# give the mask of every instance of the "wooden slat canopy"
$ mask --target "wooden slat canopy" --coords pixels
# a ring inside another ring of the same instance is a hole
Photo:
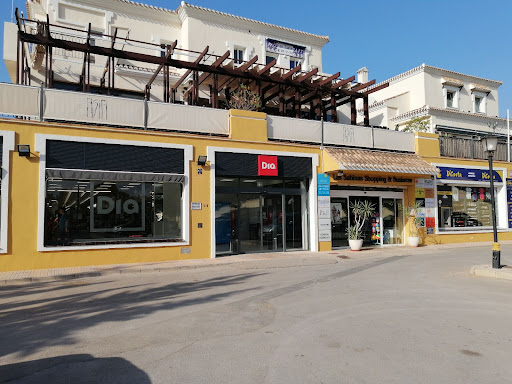
[[[186,102],[193,105],[208,105],[215,108],[225,107],[231,93],[243,84],[259,95],[262,101],[262,110],[268,113],[314,119],[327,118],[330,112],[330,121],[336,121],[336,108],[350,101],[352,112],[355,108],[355,100],[361,98],[365,107],[365,123],[369,122],[367,103],[369,94],[387,86],[387,82],[371,89],[367,88],[375,83],[375,79],[363,84],[354,83],[355,75],[342,79],[339,72],[332,75],[322,75],[316,67],[305,72],[302,65],[289,69],[278,67],[275,59],[267,64],[259,64],[257,55],[239,64],[230,55],[229,50],[220,56],[208,53],[208,46],[201,53],[177,48],[178,42],[174,41],[171,45],[165,46],[119,37],[116,33],[112,36],[84,30],[51,24],[49,20],[39,21],[20,18],[16,9],[19,44],[29,43],[44,47],[48,59],[54,47],[84,53],[83,69],[80,81],[83,91],[88,91],[90,86],[90,55],[100,55],[108,58],[99,88],[105,87],[105,75],[108,71],[108,94],[114,89],[114,58],[143,63],[153,67],[154,71],[145,89],[145,96],[148,101],[151,97],[151,86],[162,69],[164,76],[164,94],[163,101],[175,103]],[[85,43],[67,40],[62,33],[51,35],[49,27],[55,27],[61,30],[69,29],[75,36],[77,31],[84,34]],[[28,62],[18,57],[17,79],[26,82]],[[111,44],[104,46],[89,43],[92,34],[111,40]],[[139,48],[144,45],[149,53],[157,48],[166,50],[164,55],[141,53],[141,49],[129,50],[134,43]],[[52,84],[53,73],[50,60],[45,69],[45,84]],[[173,82],[170,76],[170,67],[182,75]],[[189,61],[176,58],[186,56],[195,58]],[[29,28],[27,33],[26,24],[37,25],[37,28]],[[210,95],[209,100],[199,98],[206,93]],[[178,89],[183,90],[181,98],[178,94]],[[121,43],[124,49],[116,49]],[[354,112],[351,121],[355,124]],[[189,78],[185,88],[184,82]]]

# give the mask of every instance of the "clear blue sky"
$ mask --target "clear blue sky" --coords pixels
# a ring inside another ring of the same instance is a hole
[[[505,116],[507,107],[512,110],[512,73],[511,69],[512,51],[510,35],[512,0],[430,0],[426,1],[412,0],[358,0],[288,1],[266,0],[253,1],[213,0],[188,0],[192,4],[309,32],[329,36],[331,41],[323,49],[323,71],[329,73],[341,72],[341,77],[350,77],[361,67],[366,66],[369,70],[371,79],[375,78],[379,82],[423,63],[477,76],[504,81],[499,90],[500,116]],[[175,10],[179,5],[179,0],[140,0],[138,1]],[[10,0],[0,0],[2,4],[1,12],[3,21],[10,21]],[[0,67],[0,81],[9,82],[3,61]],[[15,6],[25,10],[24,0],[15,0]],[[3,26],[0,41],[3,46]]]

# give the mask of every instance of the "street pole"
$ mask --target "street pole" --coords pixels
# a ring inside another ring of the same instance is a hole
[[[493,151],[488,151],[488,156],[490,176],[490,181],[492,213],[492,219],[494,240],[492,248],[493,257],[492,262],[492,268],[497,269],[501,268],[500,261],[501,252],[500,248],[500,244],[498,243],[498,239],[496,217],[495,199],[494,186],[493,159]]]

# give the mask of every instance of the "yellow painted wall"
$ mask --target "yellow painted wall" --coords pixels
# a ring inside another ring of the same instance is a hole
[[[181,254],[182,246],[173,246],[130,248],[95,250],[50,251],[38,252],[37,246],[39,158],[37,153],[30,158],[19,157],[15,151],[10,153],[10,185],[8,231],[8,252],[0,255],[0,271],[35,269],[95,265],[147,262],[196,258],[209,258],[211,245],[210,168],[204,166],[202,176],[197,173],[198,166],[196,162],[198,155],[207,155],[207,146],[283,151],[319,154],[319,149],[312,146],[301,146],[281,143],[277,144],[266,142],[248,142],[227,138],[218,138],[210,137],[102,127],[85,127],[47,123],[36,123],[14,120],[1,120],[0,130],[16,131],[16,144],[30,144],[34,150],[35,134],[47,134],[77,136],[122,140],[126,140],[193,145],[194,149],[193,160],[190,164],[190,202],[202,202],[203,209],[191,211],[189,206],[190,218],[190,247],[190,254]],[[259,113],[249,112],[249,118],[231,119],[233,130],[250,128],[251,124],[266,124]],[[202,223],[203,227],[198,229],[198,223]]]

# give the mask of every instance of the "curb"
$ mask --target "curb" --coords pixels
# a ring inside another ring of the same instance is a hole
[[[476,265],[471,267],[470,274],[481,277],[489,277],[497,279],[512,280],[512,267],[508,266],[504,266],[499,269],[494,269],[489,265]]]

